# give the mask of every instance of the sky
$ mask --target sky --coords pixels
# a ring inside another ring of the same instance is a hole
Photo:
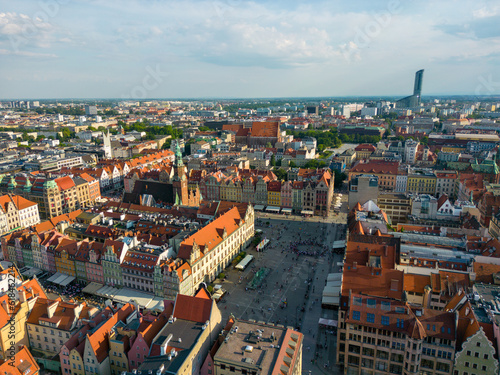
[[[26,0],[20,1],[0,0],[0,99],[89,98],[231,98],[351,96],[404,96],[412,94],[415,71],[425,68],[422,95],[500,95],[500,3],[496,0],[439,0],[350,0],[306,1],[284,0],[262,1],[224,0],[203,1],[195,0]]]

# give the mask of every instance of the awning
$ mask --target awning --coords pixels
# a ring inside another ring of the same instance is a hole
[[[319,324],[326,325],[324,326],[336,327],[338,326],[338,322],[337,320],[329,319],[320,318],[319,320]]]
[[[69,284],[76,279],[75,278],[74,276],[68,276],[63,279],[63,280],[59,282],[59,285],[63,286],[67,286]]]
[[[254,208],[254,210],[259,211],[265,210],[264,209],[264,205],[255,205]]]
[[[246,255],[244,259],[238,263],[239,264],[235,266],[235,268],[241,270],[245,270],[245,269],[251,261],[252,261],[254,257],[251,255]]]
[[[339,306],[340,301],[340,297],[338,297],[324,296],[322,299],[322,304],[324,305],[328,305]]]
[[[151,294],[141,291],[133,289],[125,288],[121,288],[114,293],[113,297],[113,301],[125,304],[134,301],[140,306],[144,308],[149,305],[150,305],[155,296]],[[158,305],[155,302],[154,305]]]
[[[290,208],[282,208],[281,211],[283,213],[291,214],[292,213],[292,209]]]
[[[58,279],[62,274],[63,273],[57,272],[46,280],[49,282],[54,283],[54,281]]]
[[[96,294],[97,290],[98,290],[103,287],[103,284],[98,283],[94,282],[90,282],[85,288],[83,288],[82,292],[89,294]]]
[[[266,211],[271,212],[278,212],[280,211],[280,207],[272,206],[268,206],[266,209]]]
[[[59,274],[61,275],[56,279],[53,282],[53,283],[58,284],[60,284],[65,278],[66,280],[67,275],[63,274]]]
[[[164,309],[164,302],[163,298],[155,297],[150,302],[145,308],[149,310],[153,310],[155,311],[162,312]]]
[[[306,215],[314,215],[314,212],[309,210],[303,210],[302,209],[301,214]]]

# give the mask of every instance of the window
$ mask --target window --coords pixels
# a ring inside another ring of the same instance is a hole
[[[484,359],[486,359],[487,360],[489,356],[487,355],[489,354],[484,354]]]
[[[359,322],[360,318],[360,311],[353,311],[353,320],[358,320]]]
[[[353,300],[353,304],[357,306],[362,306],[362,298],[360,297],[354,297]]]
[[[374,299],[367,299],[367,306],[371,308],[376,308],[376,300]]]
[[[381,306],[382,310],[386,311],[390,311],[391,307],[391,306],[390,302],[386,301],[381,301]]]
[[[367,322],[370,323],[374,323],[375,321],[375,315],[370,313],[368,313],[367,316]]]
[[[381,319],[381,324],[386,326],[390,325],[390,320],[388,316],[382,316]]]

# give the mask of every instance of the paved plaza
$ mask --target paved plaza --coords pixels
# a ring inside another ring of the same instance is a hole
[[[303,374],[339,373],[335,364],[335,335],[332,330],[318,329],[319,318],[337,319],[336,311],[321,309],[322,292],[328,273],[337,271],[336,263],[342,259],[341,255],[333,254],[331,250],[333,241],[345,238],[345,214],[333,215],[328,219],[316,217],[305,219],[295,216],[290,216],[256,213],[256,229],[263,230],[262,238],[268,238],[271,242],[263,252],[256,252],[254,245],[245,250],[256,258],[243,273],[230,267],[226,270],[227,279],[222,285],[229,293],[219,304],[225,322],[231,313],[237,318],[254,320],[294,327],[304,334],[303,353]],[[267,275],[261,288],[250,290],[247,285],[261,267],[270,268],[271,272]]]

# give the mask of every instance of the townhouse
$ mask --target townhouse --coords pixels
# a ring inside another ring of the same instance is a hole
[[[254,212],[252,206],[249,205],[245,214],[242,218],[236,206],[214,220],[180,243],[178,257],[187,261],[192,269],[193,289],[197,289],[202,282],[209,283],[216,278],[219,273],[225,268],[240,251],[247,247],[254,234]]]
[[[349,169],[348,176],[348,182],[355,176],[361,174],[370,174],[378,177],[380,190],[385,191],[394,191],[396,187],[396,182],[400,163],[392,161],[370,160],[369,161],[359,160],[353,167]]]
[[[35,302],[30,312],[26,324],[31,348],[44,355],[53,356],[58,355],[65,342],[79,330],[82,320],[88,320],[98,313],[98,309],[86,305],[86,303],[73,303],[39,297]]]
[[[116,326],[137,317],[137,311],[134,305],[128,303],[114,313],[108,312],[107,320],[95,330],[86,335],[83,353],[82,359],[77,359],[78,364],[83,363],[86,375],[90,374],[111,375],[111,367],[109,353],[109,349],[110,345],[109,340],[113,330]],[[70,359],[70,367],[72,364],[72,359]]]
[[[38,298],[47,298],[43,289],[36,279],[25,281],[15,287],[19,294],[19,299],[15,301],[15,305],[12,304],[7,294],[0,297],[0,355],[1,359],[6,359],[10,357],[10,352],[12,347],[17,348],[24,346],[28,347],[30,343],[26,327],[28,316],[34,304]],[[12,331],[16,332],[12,338]]]
[[[0,197],[0,233],[4,234],[17,228],[25,228],[40,223],[40,218],[37,203],[30,201],[18,195],[7,194]]]

